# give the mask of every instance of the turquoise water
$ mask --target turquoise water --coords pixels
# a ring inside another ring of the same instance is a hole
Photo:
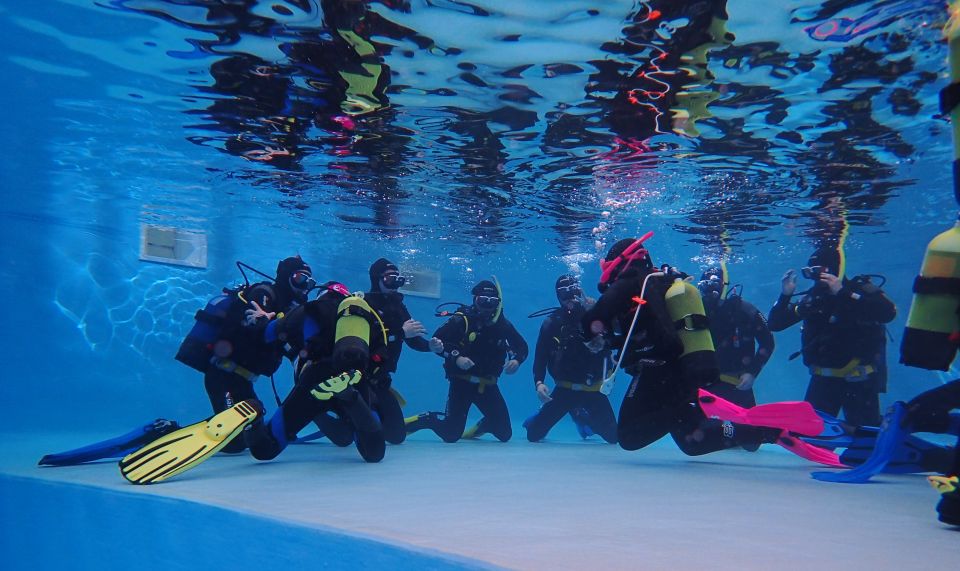
[[[950,377],[895,364],[912,282],[928,239],[954,222],[949,124],[937,114],[937,91],[946,85],[945,6],[936,2],[478,2],[428,1],[323,4],[316,2],[93,1],[65,0],[39,3],[0,2],[2,140],[6,148],[0,167],[0,288],[7,301],[4,343],[8,357],[0,392],[7,407],[5,431],[82,427],[124,430],[158,416],[190,421],[208,415],[200,375],[171,359],[196,310],[221,287],[238,280],[237,259],[270,272],[278,259],[299,252],[321,277],[366,290],[368,265],[379,256],[441,273],[441,300],[408,298],[411,311],[431,329],[441,324],[432,314],[438,301],[467,301],[470,285],[495,273],[505,288],[506,312],[532,346],[540,323],[525,314],[554,304],[553,281],[561,272],[577,271],[585,284],[597,283],[599,254],[619,238],[655,231],[650,247],[656,263],[672,263],[693,274],[724,256],[745,297],[765,311],[774,303],[783,271],[802,266],[815,245],[845,238],[849,274],[882,273],[900,316],[889,326],[891,379],[886,401],[907,398]],[[139,260],[141,225],[173,227],[207,236],[208,268],[190,269]],[[411,412],[442,408],[447,388],[437,360],[407,350],[396,379]],[[777,335],[778,350],[756,384],[759,400],[800,399],[808,380],[805,369],[787,356],[800,348],[798,330]],[[537,408],[529,362],[502,384],[515,425]],[[291,385],[287,364],[275,378],[281,393]],[[560,425],[557,438],[574,438],[572,427]],[[269,385],[260,384],[259,394],[271,401]]]

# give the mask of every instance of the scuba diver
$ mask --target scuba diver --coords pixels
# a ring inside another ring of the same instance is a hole
[[[268,460],[277,456],[296,436],[299,431],[316,419],[332,413],[349,425],[351,441],[355,441],[360,455],[368,462],[379,462],[385,454],[385,441],[382,425],[368,404],[372,401],[370,378],[380,365],[387,346],[387,333],[383,323],[360,294],[351,295],[345,285],[328,281],[320,297],[304,305],[302,325],[291,319],[292,327],[302,326],[303,347],[299,352],[295,386],[268,423],[254,421],[244,435],[252,455],[259,460]],[[284,321],[277,322],[277,338],[289,341],[297,335],[287,332]]]
[[[368,394],[372,408],[379,416],[387,443],[400,444],[406,439],[406,432],[399,394],[392,387],[391,373],[395,373],[404,342],[416,351],[431,352],[431,343],[421,336],[427,332],[422,323],[412,318],[403,301],[403,295],[398,290],[407,282],[396,265],[384,258],[380,258],[371,265],[369,272],[371,288],[364,296],[364,300],[377,314],[387,333],[387,342],[382,353],[374,356],[375,366],[363,382],[364,394]],[[316,420],[322,431],[335,444],[346,447],[353,441],[354,428],[344,419],[334,418],[328,415],[322,415]]]
[[[560,307],[551,310],[541,326],[536,346],[533,367],[534,387],[542,405],[539,411],[524,422],[528,440],[534,442],[542,440],[553,426],[568,412],[576,423],[578,431],[584,439],[596,433],[609,443],[617,443],[616,419],[608,397],[600,392],[606,371],[612,369],[611,352],[607,350],[593,353],[583,345],[580,333],[580,319],[586,308],[595,301],[585,298],[579,281],[574,275],[562,275],[556,280],[555,290]],[[544,381],[548,370],[556,383],[552,393]]]
[[[886,325],[896,317],[896,306],[868,276],[858,276],[850,280],[843,277],[840,251],[825,247],[815,251],[802,271],[804,277],[815,283],[798,303],[790,302],[798,284],[795,270],[788,270],[783,277],[781,293],[768,318],[770,329],[775,332],[783,330],[799,322],[803,322],[801,338],[803,363],[810,369],[811,379],[804,399],[818,409],[836,417],[842,408],[846,422],[860,426],[878,426],[881,420],[879,394],[886,391]]]
[[[406,436],[404,419],[397,393],[392,388],[392,373],[396,371],[404,342],[415,351],[424,352],[431,352],[430,342],[422,336],[426,334],[426,329],[420,321],[413,319],[403,301],[403,295],[398,291],[406,282],[406,278],[401,275],[397,266],[385,258],[380,258],[371,265],[369,272],[371,289],[363,298],[380,317],[386,329],[387,335],[387,343],[384,358],[369,378],[373,394],[373,408],[379,414],[387,441],[393,444],[401,444]]]
[[[241,435],[252,456],[259,460],[270,460],[280,454],[302,429],[319,415],[330,412],[349,420],[355,431],[356,447],[366,462],[379,462],[385,454],[385,442],[380,424],[361,391],[361,381],[376,365],[374,358],[386,345],[386,333],[372,310],[359,295],[351,295],[345,285],[327,281],[320,296],[297,310],[298,318],[278,318],[269,325],[267,335],[292,346],[301,338],[304,343],[299,351],[296,385],[269,421],[265,422],[263,404],[255,398],[244,400],[213,417],[163,436],[124,458],[120,463],[121,474],[131,483],[148,484],[164,480],[196,466]]]
[[[310,266],[297,255],[279,261],[273,282],[248,283],[236,289],[224,289],[223,294],[211,300],[204,309],[197,311],[196,323],[182,343],[174,358],[204,374],[204,385],[214,412],[219,413],[244,400],[257,398],[253,384],[260,375],[272,376],[282,363],[283,354],[278,346],[265,340],[264,333],[270,322],[289,313],[296,307],[306,302],[307,294],[315,285]],[[232,453],[242,452],[244,448],[242,439],[236,439],[222,451]]]
[[[735,288],[725,291],[728,285],[724,271],[720,268],[709,268],[702,273],[698,286],[706,313],[720,371],[720,382],[709,386],[710,392],[747,409],[756,405],[753,389],[756,378],[773,353],[776,343],[762,313],[735,292]]]
[[[656,270],[643,243],[654,234],[650,232],[639,239],[627,238],[614,244],[600,263],[602,272],[598,288],[602,295],[581,317],[581,332],[585,345],[595,353],[611,348],[618,350],[618,364],[605,383],[612,383],[617,368],[622,367],[632,378],[619,412],[616,438],[624,450],[639,450],[669,434],[686,455],[699,455],[736,446],[756,446],[765,442],[780,442],[781,429],[765,426],[751,426],[709,419],[698,405],[698,389],[717,381],[719,371],[698,291],[674,272]]]
[[[960,432],[957,416],[949,414],[951,410],[960,409],[960,378],[920,394],[905,405],[905,413],[902,425],[909,428],[910,432],[928,432],[944,434],[956,434]],[[960,436],[953,452],[953,462],[949,469],[943,470],[944,476],[932,476],[928,479],[942,495],[936,508],[939,521],[954,526],[960,526]]]
[[[423,429],[432,429],[444,442],[453,443],[463,437],[472,438],[488,433],[505,443],[513,436],[507,405],[497,384],[501,373],[514,374],[528,355],[528,345],[504,314],[501,288],[494,277],[494,281],[482,280],[472,288],[473,302],[472,306],[462,306],[435,332],[432,350],[444,358],[444,370],[449,383],[448,395],[445,413],[427,412],[406,419],[407,434]],[[477,425],[464,432],[470,405],[475,405],[484,416]]]

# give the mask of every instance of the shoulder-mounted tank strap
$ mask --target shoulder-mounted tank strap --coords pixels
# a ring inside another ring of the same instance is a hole
[[[913,286],[913,293],[919,294],[936,295],[960,295],[960,278],[952,277],[930,277],[916,276]]]
[[[695,331],[709,328],[709,321],[706,316],[698,314],[689,314],[674,322],[675,328],[679,330]]]

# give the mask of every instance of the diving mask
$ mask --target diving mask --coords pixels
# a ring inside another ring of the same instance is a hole
[[[289,279],[289,283],[292,289],[300,291],[307,291],[316,286],[316,283],[308,269],[301,269],[292,273]]]
[[[478,295],[474,297],[474,303],[477,308],[488,311],[493,311],[497,309],[501,301],[499,297]]]
[[[382,275],[381,282],[385,289],[393,290],[397,290],[405,285],[407,281],[405,277],[396,272],[389,272]]]

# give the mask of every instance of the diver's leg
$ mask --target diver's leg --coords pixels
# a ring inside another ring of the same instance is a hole
[[[252,383],[246,379],[233,373],[225,371],[211,365],[204,374],[204,385],[214,412],[219,413],[244,400],[257,399]],[[236,438],[220,450],[225,453],[236,453],[243,452],[246,448],[245,440],[241,438]]]
[[[680,381],[676,367],[666,365],[658,367],[645,367],[641,373],[633,377],[620,407],[617,429],[617,441],[624,450],[636,450],[648,446],[670,432],[676,424],[678,414],[677,410],[683,394],[677,386]]]
[[[855,426],[879,426],[882,421],[879,399],[878,382],[874,374],[864,382],[847,382],[839,381],[845,385],[843,400],[843,408],[845,420]]]
[[[387,442],[394,444],[400,444],[405,440],[406,434],[402,409],[396,397],[388,385],[378,385],[374,388],[375,402],[374,408],[379,415],[383,428],[384,436]]]
[[[844,392],[844,382],[842,379],[813,375],[810,380],[804,399],[808,402],[816,409],[836,417],[839,413],[843,404]]]
[[[381,424],[367,403],[356,390],[348,389],[338,394],[336,406],[342,413],[343,417],[349,421],[356,431],[356,444],[358,451],[366,462],[379,462],[385,455],[385,441]]]
[[[558,386],[553,391],[551,395],[551,400],[543,404],[537,413],[530,417],[524,424],[527,431],[527,439],[531,442],[537,442],[541,441],[563,416],[572,410],[567,393],[573,392]]]
[[[751,408],[756,405],[755,397],[752,389],[744,391],[737,389],[734,385],[718,380],[704,388],[709,392],[719,397],[745,408]]]
[[[478,393],[475,398],[475,404],[483,415],[478,428],[478,433],[490,433],[503,443],[509,441],[512,436],[512,428],[507,405],[497,385],[487,385],[482,393]]]
[[[267,422],[262,416],[249,425],[244,432],[244,440],[252,455],[259,460],[270,460],[280,454],[290,442],[294,441],[298,432],[310,423],[315,417],[329,409],[313,398],[306,386],[296,385],[281,406]]]
[[[612,406],[608,397],[598,392],[583,393],[578,399],[582,402],[582,406],[587,412],[587,416],[586,420],[591,430],[602,438],[607,442],[613,444],[617,443],[617,423]]]

